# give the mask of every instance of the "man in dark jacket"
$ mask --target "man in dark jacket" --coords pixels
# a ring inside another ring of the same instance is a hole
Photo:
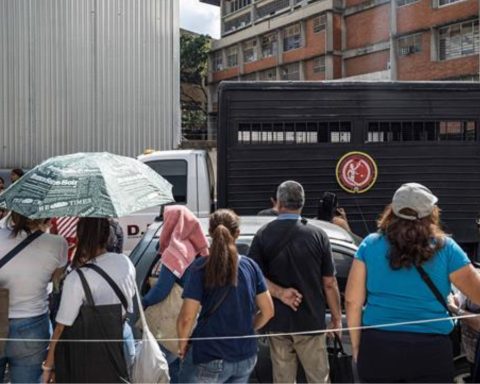
[[[295,181],[285,181],[278,187],[277,198],[279,215],[277,219],[267,224],[258,231],[252,243],[249,254],[259,265],[266,278],[270,292],[274,299],[275,309],[275,316],[264,328],[266,332],[277,333],[290,333],[315,331],[328,328],[324,317],[327,303],[331,311],[332,319],[328,329],[341,329],[341,316],[340,297],[336,279],[334,262],[328,237],[323,230],[310,224],[300,216],[305,200],[303,187]],[[303,366],[308,382],[329,382],[328,356],[326,350],[326,334],[269,337],[271,357],[273,368],[273,379],[275,383],[295,382],[297,373],[297,357]]]

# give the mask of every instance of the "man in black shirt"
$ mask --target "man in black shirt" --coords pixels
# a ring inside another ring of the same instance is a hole
[[[341,316],[340,297],[335,274],[335,268],[329,240],[324,231],[310,224],[300,216],[305,200],[303,187],[295,181],[285,181],[278,187],[277,198],[279,213],[278,218],[260,229],[253,240],[249,254],[259,265],[265,275],[270,292],[274,299],[275,309],[275,316],[264,329],[272,333],[289,333],[313,331],[327,328],[325,316],[326,302],[331,310],[332,320],[328,328],[333,329],[341,329]],[[308,382],[329,382],[329,373],[325,334],[312,334],[312,335],[269,337],[274,383],[291,383],[296,381],[297,367],[297,356],[305,371]]]

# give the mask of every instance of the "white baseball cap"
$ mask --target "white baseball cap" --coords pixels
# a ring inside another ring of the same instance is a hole
[[[425,186],[417,183],[407,183],[398,188],[393,197],[392,202],[392,209],[395,215],[406,220],[417,220],[428,216],[432,213],[435,206],[439,199]],[[400,211],[407,208],[416,212],[417,216],[402,214]]]

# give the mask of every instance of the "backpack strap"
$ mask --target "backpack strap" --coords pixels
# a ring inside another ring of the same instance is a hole
[[[79,276],[81,282],[83,287],[86,299],[88,305],[93,306],[95,305],[93,298],[93,296],[90,288],[83,272],[78,268],[76,271]]]
[[[103,277],[106,281],[111,287],[119,299],[126,311],[128,312],[128,302],[125,296],[119,287],[111,277],[101,268],[97,265],[93,264],[85,264],[83,267],[89,268],[93,270]]]
[[[33,233],[32,233],[26,238],[16,246],[1,259],[0,260],[0,268],[1,268],[10,261],[18,254],[37,238],[43,234],[43,232],[39,230]]]

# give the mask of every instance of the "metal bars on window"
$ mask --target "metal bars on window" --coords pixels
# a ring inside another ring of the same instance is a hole
[[[326,15],[324,14],[314,17],[313,20],[313,31],[314,33],[318,33],[326,29]]]
[[[408,141],[412,142],[451,141],[475,141],[477,138],[477,122],[468,120],[459,121],[445,120],[437,121],[383,121],[369,122],[368,125],[366,141],[369,143],[382,142],[403,142]]]
[[[325,56],[319,56],[313,59],[313,72],[316,73],[324,73],[326,68],[325,65]]]
[[[263,6],[259,6],[256,11],[257,19],[259,19],[269,15],[272,15],[279,11],[290,7],[290,0],[275,0]]]
[[[351,122],[346,121],[336,122],[328,122],[311,121],[307,122],[272,122],[250,123],[239,123],[237,139],[239,144],[245,145],[276,144],[307,144],[330,143],[349,143],[351,140]]]
[[[250,12],[240,16],[234,19],[224,22],[224,33],[228,33],[244,27],[250,24],[251,22],[251,16]]]
[[[479,19],[451,25],[445,27],[439,28],[438,32],[439,36],[439,59],[444,60],[479,53],[480,49]]]
[[[223,6],[223,16],[228,15],[237,11],[244,8],[252,3],[252,0],[226,0]]]
[[[283,50],[286,52],[295,49],[300,48],[302,45],[301,27],[299,23],[286,27],[283,31]]]
[[[269,33],[271,34],[263,35],[261,38],[261,43],[262,57],[264,58],[272,56],[275,56],[277,53],[277,49],[278,45],[277,41],[277,37],[276,33]]]
[[[398,47],[398,56],[405,56],[416,53],[421,51],[421,42],[422,34],[415,34],[413,35],[405,36],[398,39],[397,45]]]
[[[396,0],[397,6],[399,7],[408,5],[419,1],[421,0]]]

